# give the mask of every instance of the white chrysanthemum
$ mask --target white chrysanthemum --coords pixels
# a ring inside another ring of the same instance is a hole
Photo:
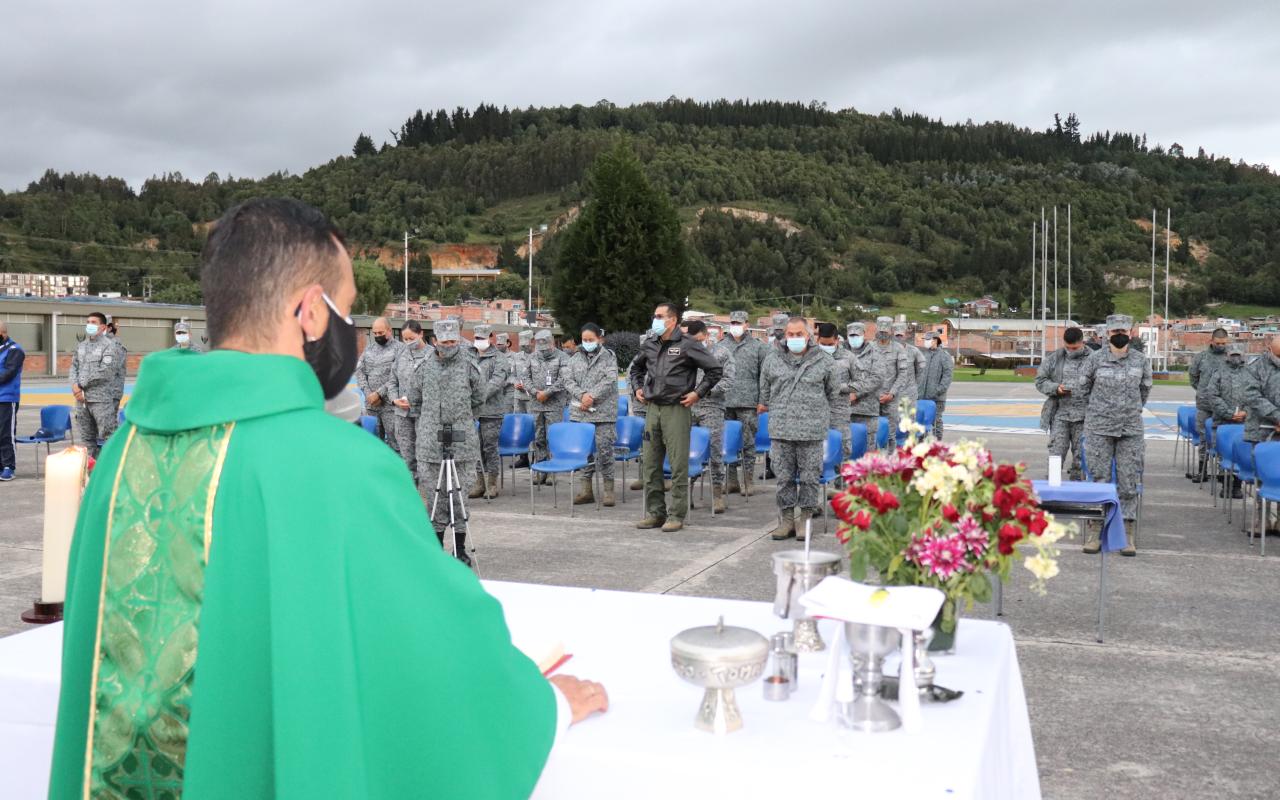
[[[1036,554],[1025,559],[1024,565],[1037,579],[1042,581],[1050,579],[1056,576],[1059,572],[1059,567],[1055,560]]]

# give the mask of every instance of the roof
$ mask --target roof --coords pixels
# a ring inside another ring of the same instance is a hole
[[[985,331],[990,330],[992,326],[997,326],[1001,329],[1030,331],[1039,331],[1047,327],[1079,326],[1077,322],[1069,320],[1050,320],[1042,321],[1038,319],[1020,318],[1004,318],[990,317],[977,319],[948,317],[945,321],[957,330],[966,331],[978,330]]]
[[[438,278],[459,277],[495,277],[501,274],[503,270],[488,268],[467,268],[445,269],[433,268],[432,273],[432,277]]]

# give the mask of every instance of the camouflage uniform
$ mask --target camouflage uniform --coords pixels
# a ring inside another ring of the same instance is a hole
[[[1113,457],[1115,462],[1117,488],[1124,517],[1130,521],[1136,518],[1139,484],[1142,478],[1144,454],[1144,429],[1142,413],[1152,386],[1152,373],[1149,362],[1141,352],[1130,350],[1121,355],[1113,353],[1109,347],[1089,357],[1083,373],[1083,388],[1088,397],[1085,426],[1086,438],[1086,458],[1090,474],[1095,482],[1110,482]]]
[[[355,377],[359,388],[367,396],[372,393],[377,393],[382,403],[375,407],[367,407],[366,413],[376,417],[378,421],[378,435],[399,453],[395,433],[395,409],[391,402],[390,385],[395,359],[404,346],[402,342],[389,337],[386,344],[380,345],[371,337],[356,364]]]
[[[510,358],[491,347],[484,351],[474,350],[474,359],[485,385],[483,401],[476,413],[480,424],[479,434],[481,457],[477,466],[478,474],[488,475],[490,482],[488,489],[492,494],[496,492],[496,481],[500,471],[499,440],[505,409],[506,391],[510,370]],[[480,339],[488,338],[488,326],[477,326],[475,336]]]
[[[425,346],[411,346],[406,344],[396,356],[389,386],[389,401],[402,398],[408,401],[410,409],[402,409],[393,405],[393,411],[397,449],[412,475],[417,477],[417,422],[422,399],[422,386],[417,381],[420,362],[433,350]]]
[[[732,388],[736,374],[735,360],[731,351],[718,347],[713,347],[710,351],[721,365],[722,375],[706,398],[701,398],[692,408],[693,421],[695,425],[707,428],[710,432],[710,448],[709,461],[712,486],[721,488],[725,486],[726,479],[723,456],[723,447],[725,415],[725,400]],[[701,384],[705,375],[701,369],[697,371],[696,383]]]
[[[725,420],[738,420],[742,426],[743,447],[740,457],[743,475],[748,484],[754,474],[756,457],[755,442],[758,427],[759,379],[764,360],[769,350],[769,345],[752,337],[745,329],[741,339],[735,339],[729,334],[715,347],[724,350],[730,355],[734,365],[734,380],[725,397]],[[745,312],[735,311],[730,315],[731,323],[746,325],[747,316]],[[729,492],[737,488],[736,471],[733,480],[729,480]]]
[[[187,344],[175,343],[171,349],[186,349],[196,353],[202,353],[203,351],[195,342],[190,339],[190,324],[181,321],[175,324],[174,329],[175,339],[178,333],[185,333],[188,337]]]
[[[507,346],[509,338],[507,333],[496,333],[495,338],[495,350],[507,359],[508,366],[507,382],[504,391],[503,409],[505,414],[515,412],[514,401],[515,392],[514,387],[516,365],[512,354]]]
[[[874,452],[880,408],[878,397],[883,390],[884,381],[876,345],[864,340],[860,347],[849,350],[847,388],[843,398],[846,403],[846,417],[850,423],[860,423],[866,426],[866,453]],[[848,336],[865,336],[865,324],[852,322],[847,328]],[[857,395],[857,401],[848,401],[849,394]]]
[[[116,369],[112,377],[112,390],[117,417],[123,398],[127,374],[127,364],[128,352],[126,348],[116,335],[108,333],[103,335],[114,344],[116,349],[113,359]]]
[[[1206,440],[1205,422],[1213,415],[1213,408],[1207,397],[1203,396],[1203,392],[1216,371],[1225,365],[1227,351],[1224,346],[1220,353],[1211,346],[1195,356],[1190,365],[1188,375],[1192,387],[1196,392],[1196,429],[1201,441],[1200,456],[1201,472],[1206,461],[1208,450]]]
[[[1276,434],[1276,425],[1280,423],[1280,359],[1268,351],[1246,367],[1250,378],[1246,385],[1244,401],[1247,407],[1247,415],[1244,432],[1245,440],[1254,443],[1280,439],[1280,434]]]
[[[475,411],[482,405],[486,387],[479,368],[457,345],[447,351],[440,341],[457,343],[457,327],[453,321],[442,321],[436,324],[438,345],[417,363],[415,382],[422,390],[422,400],[419,410],[416,447],[419,491],[429,512],[435,506],[432,522],[441,541],[450,518],[450,503],[442,481],[438,499],[436,489],[444,459],[444,450],[438,436],[447,424],[451,426],[454,437],[453,456],[458,482],[456,500],[465,500],[476,477],[475,463],[480,457],[479,441],[475,426]],[[460,506],[454,504],[455,532],[461,539],[465,538],[467,523],[461,519]]]
[[[552,336],[549,330],[538,331],[535,339],[536,343],[535,352],[528,356],[524,382],[532,396],[529,403],[530,412],[535,415],[535,429],[534,452],[536,461],[546,460],[549,456],[547,437],[549,426],[563,420],[563,411],[568,402],[564,381],[568,373],[568,357],[560,350],[552,347]],[[543,402],[537,399],[538,392],[545,392],[548,398]],[[549,347],[545,352],[537,348]],[[537,474],[545,477],[546,472]]]
[[[914,367],[913,359],[903,344],[892,339],[886,342],[879,341],[880,331],[885,329],[880,321],[888,318],[880,318],[877,322],[877,341],[873,344],[877,357],[882,380],[881,394],[891,394],[889,401],[880,404],[879,415],[887,418],[889,423],[889,433],[886,444],[886,450],[891,452],[896,449],[896,438],[899,422],[899,398],[906,397],[913,399]]]
[[[848,349],[837,345],[833,354],[830,367],[833,381],[837,388],[837,396],[831,401],[829,427],[841,433],[842,447],[840,459],[841,463],[848,460],[851,454],[849,416],[849,395],[852,391],[850,387],[852,380],[852,354]]]
[[[926,363],[926,359],[921,349],[908,339],[907,334],[908,326],[904,323],[893,323],[895,341],[902,345],[907,352],[912,365],[907,388],[903,395],[914,401],[919,399],[919,385],[922,380]]]
[[[1253,380],[1253,375],[1243,362],[1243,347],[1239,359],[1232,358],[1230,353],[1225,365],[1215,371],[1204,390],[1212,408],[1215,425],[1234,423],[1233,416],[1238,411],[1247,411],[1246,394],[1249,382]]]
[[[598,462],[606,490],[610,492],[614,477],[614,460],[618,410],[618,366],[615,352],[598,343],[595,353],[588,353],[581,345],[574,354],[566,358],[564,384],[570,403],[570,421],[590,423],[595,427],[595,455],[581,474],[589,485]],[[591,409],[583,411],[580,400],[585,393],[593,397]]]
[[[70,368],[70,384],[81,386],[85,399],[76,403],[76,420],[81,442],[95,458],[99,451],[98,442],[108,440],[118,425],[118,405],[115,382],[119,367],[119,346],[107,336],[105,331],[92,338],[87,338],[78,344]]]
[[[761,377],[761,402],[770,408],[771,459],[778,481],[777,504],[781,521],[780,530],[795,530],[794,511],[799,507],[802,517],[817,513],[820,501],[819,482],[822,470],[823,446],[829,427],[829,415],[819,410],[828,409],[839,393],[839,387],[833,379],[830,356],[816,347],[811,347],[802,354],[785,353],[768,359]],[[785,538],[775,533],[775,538]]]
[[[935,401],[936,414],[931,435],[936,439],[941,440],[944,432],[943,417],[946,404],[946,396],[952,382],[954,363],[951,355],[942,348],[939,338],[932,338],[938,343],[930,348],[920,351],[925,360],[925,366],[918,379],[918,398]]]
[[[515,388],[517,383],[527,383],[530,354],[525,348],[532,343],[533,332],[526,330],[520,332],[518,338],[519,348],[510,355],[509,381],[512,387],[513,409],[515,413],[529,413],[530,397],[529,392]]]
[[[1084,388],[1083,377],[1088,362],[1094,351],[1085,347],[1073,354],[1064,348],[1058,349],[1043,360],[1037,372],[1035,387],[1047,398],[1042,408],[1040,426],[1049,433],[1048,453],[1062,458],[1069,480],[1078,481],[1083,479],[1080,456],[1083,444],[1084,424],[1089,397]],[[1065,386],[1070,390],[1070,394],[1058,395],[1058,386]]]

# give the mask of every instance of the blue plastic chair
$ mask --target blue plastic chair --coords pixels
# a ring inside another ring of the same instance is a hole
[[[49,405],[41,408],[40,419],[40,428],[30,436],[19,436],[14,438],[15,444],[31,444],[35,446],[36,477],[40,476],[40,462],[38,454],[38,448],[42,443],[46,448],[46,458],[51,452],[51,443],[69,440],[69,436],[71,429],[71,407],[66,405]]]
[[[1138,500],[1133,536],[1135,545],[1137,544],[1141,531],[1144,501],[1144,486],[1141,474],[1136,489]],[[1085,439],[1082,435],[1079,444],[1079,457],[1082,474],[1085,481],[1093,481],[1092,477],[1088,467]],[[1117,463],[1113,457],[1111,464],[1111,470],[1110,483],[1118,487]]]
[[[841,432],[837,429],[830,429],[824,441],[823,450],[823,461],[822,472],[819,479],[822,501],[824,525],[823,530],[825,534],[828,529],[828,509],[829,503],[825,499],[825,487],[837,478],[843,446]],[[865,433],[864,435],[864,448],[865,446]]]
[[[886,448],[889,440],[889,422],[888,418],[883,416],[879,418],[876,439],[876,444],[877,448],[882,450]]]
[[[622,484],[620,493],[624,504],[626,500],[626,492],[629,484],[627,480],[627,463],[640,458],[642,454],[643,436],[645,424],[645,419],[637,416],[622,416],[617,421],[615,444],[615,462],[622,462]]]
[[[369,415],[360,416],[359,422],[365,431],[376,436],[378,422],[377,417]]]
[[[562,413],[562,421],[566,422],[570,422],[571,406],[566,405]]]
[[[535,415],[511,413],[504,415],[499,435],[498,447],[500,464],[500,473],[505,479],[505,459],[511,458],[511,469],[514,486],[515,480],[515,459],[521,456],[528,456],[535,436]]]
[[[850,459],[856,461],[865,455],[867,450],[867,425],[864,423],[850,423],[851,451]]]
[[[531,464],[530,475],[530,501],[531,515],[536,513],[534,506],[534,473],[557,474],[568,472],[570,476],[571,487],[577,471],[586,467],[595,449],[595,426],[590,423],[564,422],[552,424],[548,429],[547,438],[551,458]],[[553,483],[553,507],[558,507],[558,499],[556,495],[556,484]],[[570,508],[570,517],[574,515],[572,502]]]
[[[917,401],[916,412],[916,422],[925,428],[925,436],[931,436],[937,415],[937,405],[936,401],[927,399],[921,399]]]
[[[722,437],[721,457],[725,468],[737,471],[741,464],[742,436],[742,423],[737,420],[725,420]],[[744,502],[748,499],[746,495],[743,495]]]
[[[707,465],[710,453],[710,430],[700,426],[692,426],[690,436],[690,444],[688,470],[688,503],[686,514],[692,510],[692,488],[693,482],[702,476]],[[664,476],[670,480],[671,474],[669,458],[664,457],[663,468]],[[714,514],[714,509],[709,506],[709,510]]]
[[[1248,499],[1249,490],[1256,490],[1257,478],[1253,455],[1253,445],[1242,437],[1234,440],[1232,458],[1236,475],[1241,484],[1242,491],[1244,495],[1242,502],[1242,521],[1241,530],[1249,532],[1252,539],[1252,531],[1248,529],[1249,516]],[[1229,522],[1231,517],[1231,507],[1233,498],[1228,496],[1228,510]]]
[[[754,442],[755,452],[757,455],[764,454],[768,454],[771,448],[771,439],[769,435],[768,428],[769,413],[767,411],[758,415],[758,424]],[[761,459],[761,480],[763,481],[766,474],[764,459]]]
[[[1233,442],[1235,438],[1243,437],[1243,424],[1216,424],[1213,429],[1212,448],[1213,474],[1215,479],[1210,486],[1213,506],[1217,508],[1218,490],[1218,481],[1226,481],[1226,475],[1230,470]]]
[[[118,411],[118,420],[117,422],[118,426],[123,426],[126,420],[126,414],[123,408]]]
[[[618,418],[629,416],[630,398],[624,394],[620,394],[618,398]]]
[[[1196,411],[1195,406],[1180,406],[1177,410],[1177,426],[1174,453],[1174,463],[1177,463],[1178,452],[1180,445],[1184,452],[1184,462],[1187,467],[1187,472],[1190,472],[1190,451],[1192,446],[1199,446],[1200,442],[1195,423]]]
[[[1265,442],[1257,444],[1253,449],[1254,465],[1259,486],[1257,496],[1262,504],[1262,524],[1260,532],[1261,546],[1260,555],[1265,556],[1266,528],[1271,503],[1280,502],[1280,442]]]

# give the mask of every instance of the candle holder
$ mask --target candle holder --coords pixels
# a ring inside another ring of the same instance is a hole
[[[63,620],[64,602],[53,602],[47,603],[37,600],[33,602],[33,607],[21,614],[22,621],[31,624],[49,624]]]

